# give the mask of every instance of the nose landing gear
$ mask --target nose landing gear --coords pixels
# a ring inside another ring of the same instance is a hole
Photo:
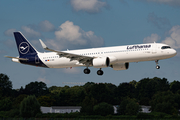
[[[159,60],[154,61],[156,62],[156,69],[160,69],[160,65],[159,67],[158,62]]]

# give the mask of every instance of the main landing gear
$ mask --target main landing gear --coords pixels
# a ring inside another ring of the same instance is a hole
[[[85,68],[84,71],[85,74],[89,74],[90,73],[90,69],[89,68]],[[100,70],[97,71],[98,76],[99,75],[103,75],[104,72],[101,70],[101,67]]]
[[[91,73],[90,72],[90,69],[86,68],[85,70],[84,68],[84,73],[87,74]]]
[[[104,72],[101,70],[101,67],[100,70],[97,71],[98,76],[99,75],[103,75]]]
[[[160,69],[160,65],[159,67],[158,62],[159,60],[154,61],[156,62],[156,69]]]

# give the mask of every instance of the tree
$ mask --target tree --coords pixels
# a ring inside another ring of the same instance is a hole
[[[24,93],[28,95],[35,95],[36,97],[48,94],[49,92],[49,91],[45,83],[41,82],[39,82],[35,81],[37,82],[32,82],[25,86],[25,88]]]
[[[0,111],[9,111],[12,107],[12,102],[10,98],[5,98],[1,100],[0,101]]]
[[[110,115],[114,114],[114,110],[113,106],[107,103],[103,102],[99,104],[94,106],[93,108],[94,114],[98,115],[107,116],[105,115]]]
[[[84,99],[86,94],[85,93],[85,89],[81,86],[75,86],[71,87],[64,92],[66,93],[70,96],[65,100],[67,100],[67,104],[70,105],[74,105],[74,106],[78,105],[82,105],[81,104]]]
[[[126,97],[128,97],[133,98],[135,95],[135,90],[136,92],[134,85],[133,85],[129,83],[123,83],[119,84],[119,85],[117,89],[117,95],[121,101],[121,98]]]
[[[98,103],[104,102],[111,103],[113,100],[114,98],[112,93],[111,95],[111,90],[108,88],[106,84],[101,83],[97,84],[90,85],[89,89],[88,87],[89,90],[85,92],[90,96],[91,96],[95,99],[96,99]]]
[[[135,115],[140,111],[140,107],[138,103],[137,103],[135,99],[131,99],[128,97],[127,97],[123,99],[119,106],[118,110],[117,110],[119,114],[124,115]]]
[[[170,92],[171,90],[174,94],[175,93],[179,90],[180,90],[180,82],[178,81],[173,81],[170,85]]]
[[[166,78],[160,79],[162,78],[155,77],[151,79],[149,78],[145,78],[139,81],[137,84],[136,88],[137,92],[137,96],[136,98],[140,100],[146,98],[147,98],[151,99],[153,95],[157,93],[159,91],[165,91],[169,90],[169,83]]]
[[[11,94],[12,88],[12,83],[9,79],[9,78],[6,74],[2,74],[1,72],[0,77],[0,90],[1,96],[9,96]]]
[[[164,92],[159,92],[155,94],[152,98],[152,101],[150,102],[151,108],[151,110],[157,112],[161,112],[173,115],[173,114],[177,114],[179,107],[179,101],[178,103],[180,96],[179,94],[174,94],[170,91],[166,91]]]
[[[54,105],[52,104],[56,101],[50,96],[41,96],[37,98],[37,99],[41,106],[44,106],[49,107]]]
[[[93,113],[93,109],[94,105],[97,103],[97,99],[96,101],[92,96],[91,98],[87,96],[86,96],[82,103],[82,106],[80,112],[83,113],[90,115],[94,114]]]
[[[41,113],[40,106],[40,105],[35,96],[29,95],[31,96],[29,96],[22,101],[20,105],[20,116],[26,118],[34,117],[37,115],[35,114]]]
[[[139,82],[138,81],[136,86],[137,94],[136,99],[140,99],[144,98],[148,96],[145,91],[147,83],[151,80],[148,78],[144,78],[145,79],[141,79]]]
[[[126,105],[126,114],[129,115],[135,115],[139,112],[140,108],[139,104],[133,100],[129,100],[131,101]]]

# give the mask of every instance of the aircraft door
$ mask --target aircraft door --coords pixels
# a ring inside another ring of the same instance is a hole
[[[152,54],[156,54],[157,52],[157,44],[155,42],[152,46]]]
[[[39,62],[39,58],[36,54],[35,59],[35,63],[38,64]]]

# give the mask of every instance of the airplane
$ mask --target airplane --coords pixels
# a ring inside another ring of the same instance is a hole
[[[114,70],[127,70],[129,67],[129,63],[133,62],[150,61],[155,61],[156,63],[156,68],[160,70],[160,66],[158,65],[158,61],[164,59],[170,58],[175,56],[177,54],[176,50],[172,49],[169,45],[161,43],[151,43],[143,44],[127,45],[123,46],[105,47],[86,49],[73,50],[61,51],[54,50],[47,47],[41,39],[39,39],[39,40],[41,44],[44,49],[49,51],[51,52],[46,52],[42,53],[37,51],[25,37],[21,32],[14,32],[14,35],[16,42],[19,55],[18,57],[4,56],[10,58],[11,58],[13,62],[21,63],[23,64],[36,66],[48,68],[68,68],[84,66],[85,67],[84,72],[85,74],[89,74],[90,72],[89,66],[90,67],[98,68],[97,74],[99,75],[103,75],[102,67],[103,68],[110,67]]]

